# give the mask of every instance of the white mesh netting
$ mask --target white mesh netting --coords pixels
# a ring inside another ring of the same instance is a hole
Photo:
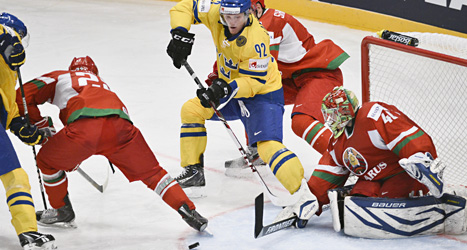
[[[369,94],[371,101],[382,101],[394,105],[414,120],[432,137],[437,149],[439,157],[448,165],[443,176],[447,183],[467,185],[467,169],[465,165],[467,161],[467,130],[464,126],[467,122],[467,59],[465,65],[460,65],[409,53],[394,49],[384,47],[377,44],[369,44]],[[416,33],[403,33],[417,38],[421,41],[418,47],[462,58],[467,58],[467,39],[438,34]]]

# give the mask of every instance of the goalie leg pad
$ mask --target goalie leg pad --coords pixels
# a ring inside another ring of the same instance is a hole
[[[444,223],[445,227],[445,234],[464,234],[467,230],[467,223],[466,200],[464,197],[446,194],[442,197],[444,204],[445,208],[446,218]]]
[[[344,227],[343,214],[344,199],[348,194],[349,196],[350,192],[354,186],[355,185],[349,185],[340,188],[336,188],[334,189],[328,190],[328,195],[330,202],[330,207],[332,216],[333,226],[333,227],[336,232],[340,232],[343,227]]]
[[[451,234],[459,234],[465,232],[466,228],[465,199],[461,197],[452,195],[445,194],[442,198],[438,199],[432,196],[428,196],[416,198],[400,198],[396,199],[346,196],[344,200],[344,233],[351,236],[366,238],[383,239],[401,238],[413,236],[426,235],[431,235],[444,233]]]

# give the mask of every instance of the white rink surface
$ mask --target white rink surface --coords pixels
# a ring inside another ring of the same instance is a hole
[[[319,217],[314,217],[303,230],[290,228],[259,239],[253,238],[254,218],[254,199],[263,189],[253,176],[241,179],[224,176],[223,161],[240,155],[221,122],[207,122],[208,146],[205,154],[207,186],[207,198],[194,199],[199,212],[209,219],[209,228],[214,236],[200,234],[188,227],[182,219],[153,192],[146,188],[141,182],[129,183],[119,171],[111,175],[107,190],[101,194],[76,173],[69,173],[69,192],[76,214],[77,229],[64,230],[39,227],[40,232],[53,233],[60,249],[188,249],[188,245],[199,241],[199,249],[440,249],[467,249],[467,236],[431,236],[394,240],[373,240],[353,238],[333,231],[330,212],[325,212]],[[180,108],[185,101],[195,95],[196,85],[184,69],[175,69],[165,51],[170,38],[169,10],[176,2],[141,0],[80,0],[70,1],[56,0],[14,1],[0,0],[1,11],[9,12],[16,15],[25,22],[31,35],[30,44],[27,50],[27,62],[21,69],[24,82],[53,70],[66,69],[74,56],[90,55],[96,63],[103,78],[125,103],[135,124],[142,132],[163,167],[174,177],[181,173],[179,153]],[[371,33],[338,26],[314,22],[301,19],[318,41],[330,38],[348,52],[351,58],[343,64],[344,84],[360,97],[360,43],[363,37]],[[197,34],[193,52],[188,61],[202,81],[212,68],[215,52],[209,32],[203,25],[197,25],[190,30]],[[298,155],[306,169],[306,177],[310,174],[319,157],[302,140],[295,136],[290,128],[290,107],[286,107],[284,122],[284,144]],[[37,211],[42,210],[43,206],[32,149],[11,136],[23,167],[28,172]],[[0,208],[0,249],[20,249],[18,240],[10,221],[10,214],[4,201]],[[106,159],[95,155],[84,162],[81,167],[100,183],[104,182],[108,167]],[[265,224],[269,224],[281,209],[266,202],[265,209]],[[41,111],[54,117],[57,129],[61,128],[55,107],[45,106]],[[284,190],[275,179],[267,176],[267,180],[273,191],[280,193]],[[242,126],[239,122],[230,122],[238,137],[244,143]],[[5,200],[5,192],[0,191],[0,200]]]

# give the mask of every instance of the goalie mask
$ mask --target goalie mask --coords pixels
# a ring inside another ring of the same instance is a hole
[[[248,19],[250,7],[251,7],[251,1],[249,0],[221,0],[220,7],[220,20],[223,25],[228,26],[227,22],[225,20],[224,15],[237,15],[243,13],[245,16],[245,21]]]
[[[323,100],[321,110],[323,114],[326,125],[330,128],[334,135],[334,138],[338,138],[342,134],[344,130],[346,125],[355,117],[355,113],[357,109],[359,104],[358,100],[353,92],[342,87],[335,87],[332,91],[325,96]]]
[[[98,71],[97,67],[92,59],[88,56],[84,57],[75,57],[71,63],[69,67],[69,70],[72,71],[88,71],[93,73],[96,75],[98,75]]]

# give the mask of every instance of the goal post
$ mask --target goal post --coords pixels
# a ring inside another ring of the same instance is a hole
[[[447,165],[444,175],[444,179],[447,184],[458,184],[467,186],[467,60],[462,51],[457,51],[452,46],[436,50],[413,47],[370,36],[364,38],[361,45],[362,73],[362,102],[379,101],[394,105],[416,122],[431,136],[437,149],[438,155]],[[424,40],[420,40],[420,46],[424,44]],[[467,46],[459,46],[467,50]]]

